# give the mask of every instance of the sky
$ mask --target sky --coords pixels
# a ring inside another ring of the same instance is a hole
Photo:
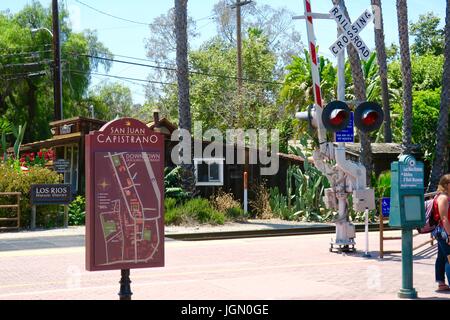
[[[99,13],[75,0],[58,0],[68,8],[71,16],[72,28],[77,32],[87,29],[97,30],[99,39],[115,55],[131,56],[142,59],[146,58],[145,40],[149,35],[148,26],[116,19],[107,15]],[[174,0],[78,0],[103,12],[126,19],[146,23],[151,23],[155,17],[165,14],[174,4]],[[210,18],[216,0],[188,0],[188,13],[196,22],[200,38],[193,44],[193,49],[216,34],[216,26]],[[315,20],[314,27],[320,54],[335,62],[334,58],[328,48],[336,41],[336,23],[331,20]],[[446,0],[408,0],[408,7],[409,21],[417,21],[420,14],[432,11],[441,18],[441,25],[445,20]],[[398,31],[395,0],[382,0],[383,9],[386,44],[398,43]],[[150,68],[114,63],[109,74],[132,78],[146,79],[150,71]],[[301,16],[304,12],[303,0],[255,0],[257,5],[269,5],[275,8],[283,7]],[[133,97],[133,102],[141,104],[145,102],[145,90],[143,86],[99,76],[93,76],[92,86],[106,80],[121,82],[130,87]],[[346,0],[351,20],[355,19],[366,9],[370,8],[370,0]],[[8,9],[13,13],[17,12],[32,0],[0,0],[0,11]],[[313,12],[326,13],[332,8],[331,0],[311,0]],[[360,34],[364,41],[369,47],[374,48],[374,25],[370,24]],[[306,25],[304,20],[296,20],[296,30],[301,34],[303,43],[307,43]],[[41,4],[47,7],[51,5],[51,0],[40,0]]]

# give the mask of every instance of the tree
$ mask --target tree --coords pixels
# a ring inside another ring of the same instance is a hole
[[[366,101],[366,90],[365,81],[360,59],[357,51],[353,45],[349,44],[347,48],[351,69],[352,76],[354,85],[354,92],[356,100],[360,103]],[[372,172],[372,154],[371,147],[370,138],[368,134],[358,130],[361,145],[360,156],[361,163],[365,166],[366,170],[367,181],[370,181],[370,177]],[[334,5],[340,5],[347,19],[351,22],[344,0],[332,0]]]
[[[191,113],[190,108],[189,85],[188,47],[187,30],[187,0],[175,0],[175,22],[176,44],[176,55],[177,69],[178,91],[179,119],[179,129],[187,130],[191,134]],[[181,162],[182,172],[182,181],[184,190],[190,194],[193,194],[195,190],[194,169],[191,151],[191,158],[189,163]]]
[[[422,55],[426,54],[439,55],[443,53],[444,49],[444,30],[439,28],[440,18],[432,13],[431,11],[426,14],[420,15],[418,21],[410,24],[410,32],[414,39],[413,43],[411,46],[411,53],[418,55]]]
[[[46,28],[51,29],[51,8],[44,8],[38,1],[34,1],[16,14],[0,13],[0,51],[0,63],[2,67],[0,81],[0,112],[12,123],[28,123],[25,142],[47,139],[51,135],[49,124],[52,119],[53,93],[51,35],[47,32],[41,30],[33,35],[30,29],[39,28]],[[98,40],[95,33],[89,30],[82,33],[73,33],[67,22],[68,12],[62,8],[60,9],[61,21],[62,54],[64,117],[70,117],[78,114],[78,103],[86,92],[90,81],[90,73],[99,67],[99,62],[107,70],[110,64],[89,56],[111,57],[110,53]]]
[[[377,55],[377,59],[379,68],[379,73],[381,85],[381,90],[382,102],[384,114],[384,121],[383,125],[384,133],[384,141],[388,143],[392,142],[391,118],[390,115],[389,92],[387,72],[387,57],[385,44],[384,29],[383,21],[381,0],[371,0],[372,6],[377,8],[375,13],[375,42]]]
[[[412,106],[412,89],[411,66],[410,51],[409,42],[407,0],[397,0],[397,6],[398,28],[399,35],[401,62],[401,70],[403,82],[403,124],[402,129],[403,133],[402,146],[404,154],[410,154],[412,150]]]
[[[87,104],[94,106],[95,118],[110,121],[117,117],[128,117],[132,116],[133,108],[133,104],[131,92],[129,88],[119,83],[107,83],[102,85],[97,86],[90,91],[87,99],[86,100]],[[87,111],[88,107],[83,109]]]
[[[304,49],[304,44],[302,43],[300,34],[295,27],[295,23],[291,18],[296,14],[284,8],[274,8],[269,5],[260,5],[255,2],[249,4],[241,7],[242,21],[242,29],[247,31],[254,29],[260,30],[267,38],[269,50],[276,54],[277,62],[275,73],[276,77],[281,78],[285,73],[284,67],[292,62],[292,57],[295,56]],[[218,34],[225,42],[232,44],[236,43],[235,34],[236,36],[236,10],[231,8],[228,1],[221,0],[216,3],[213,10],[215,23],[216,22]]]
[[[449,133],[448,128],[450,96],[450,0],[447,0],[446,11],[445,36],[445,47],[444,51],[445,61],[443,71],[443,75],[441,99],[439,117],[437,125],[436,148],[435,157],[433,163],[428,190],[429,192],[435,190],[439,182],[440,177],[447,172],[449,159]]]

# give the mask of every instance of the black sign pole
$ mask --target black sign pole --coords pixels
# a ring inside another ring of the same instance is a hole
[[[122,269],[121,272],[120,288],[120,292],[118,294],[120,298],[120,300],[131,300],[131,297],[133,293],[131,291],[131,286],[130,288],[131,281],[129,277],[130,273],[130,269]]]

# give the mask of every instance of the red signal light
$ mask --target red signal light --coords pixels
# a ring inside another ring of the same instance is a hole
[[[350,118],[350,110],[348,106],[345,102],[341,101],[333,101],[328,104],[322,111],[322,118],[321,116],[323,126],[328,130],[334,132],[344,129],[348,125]]]
[[[376,123],[379,118],[379,113],[373,110],[368,110],[363,114],[362,121],[365,126],[372,126]]]
[[[330,120],[329,123],[334,126],[340,126],[347,118],[347,113],[345,110],[341,109],[336,109],[334,110],[333,110],[330,116]]]
[[[379,129],[383,121],[384,115],[383,111],[380,105],[376,103],[372,102],[364,102],[357,107],[355,111],[355,115],[354,119],[356,127],[360,130],[364,132],[369,132]]]

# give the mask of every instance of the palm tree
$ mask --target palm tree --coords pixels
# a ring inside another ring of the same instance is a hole
[[[357,51],[352,44],[347,46],[347,50],[349,58],[354,86],[354,93],[356,100],[359,103],[366,101],[366,90],[365,81],[360,59]],[[364,165],[366,169],[367,181],[370,181],[370,178],[372,170],[372,154],[370,138],[368,134],[357,130],[360,137],[361,146],[360,153],[360,162]],[[339,5],[343,11],[347,19],[351,22],[344,0],[332,0],[334,5]]]
[[[383,21],[381,0],[371,0],[371,3],[376,12],[375,13],[375,43],[376,47],[377,57],[379,68],[379,73],[381,85],[381,89],[382,103],[384,111],[384,121],[383,125],[384,131],[384,141],[388,143],[392,142],[392,138],[391,121],[390,113],[389,94],[388,88],[387,65],[387,57],[386,52]]]
[[[409,41],[407,0],[397,0],[397,10],[398,26],[400,47],[401,65],[401,70],[403,82],[403,124],[402,128],[403,134],[402,142],[403,154],[409,154],[412,150],[412,88],[411,65]]]
[[[446,14],[445,37],[444,59],[445,59],[443,74],[443,81],[439,117],[437,127],[436,148],[435,157],[432,168],[428,190],[429,192],[436,190],[437,185],[441,176],[447,172],[449,159],[449,141],[448,122],[450,98],[450,0],[447,0]]]
[[[179,129],[183,129],[191,133],[191,118],[189,92],[188,50],[187,31],[187,0],[175,0],[175,22],[176,44],[176,57],[177,69],[178,91],[179,117]],[[191,158],[189,163],[181,163],[182,170],[181,177],[184,190],[190,194],[193,194],[195,190],[194,169],[191,151]]]

